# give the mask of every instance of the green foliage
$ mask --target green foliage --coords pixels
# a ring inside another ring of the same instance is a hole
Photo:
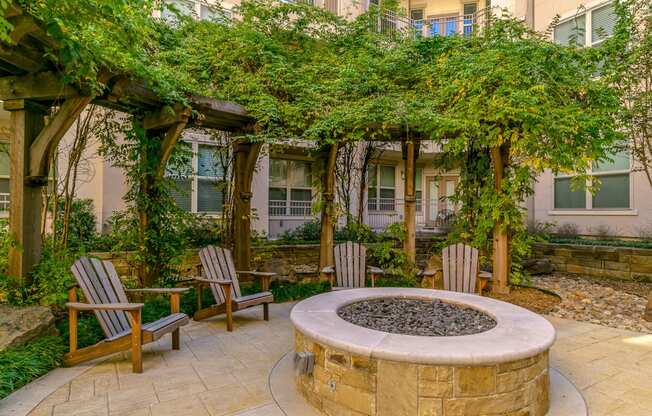
[[[93,205],[93,201],[89,199],[76,199],[72,201],[70,217],[68,240],[68,246],[77,249],[92,246],[97,235],[96,230],[96,220]],[[60,205],[57,210],[56,229],[60,234],[62,230],[64,218],[64,202],[60,200]]]
[[[368,243],[376,241],[376,236],[372,229],[367,224],[351,221],[344,227],[336,230],[334,237],[336,241],[351,241],[363,243]]]
[[[622,106],[619,115],[620,126],[627,140],[619,147],[628,150],[638,164],[638,168],[645,173],[649,183],[652,184],[652,113],[652,4],[649,0],[618,0],[613,2],[618,20],[612,36],[602,43],[597,52],[603,56],[601,71],[602,76],[615,86],[620,94]]]
[[[10,348],[0,352],[0,399],[4,398],[12,392],[51,370],[60,366],[66,347],[61,338],[54,336],[45,336],[20,347]]]
[[[408,259],[403,246],[406,236],[405,224],[400,222],[390,224],[382,231],[378,237],[378,242],[369,246],[369,263],[381,268],[385,271],[385,275],[379,281],[379,285],[383,285],[390,286],[394,285],[411,287],[416,285],[416,265]]]
[[[569,237],[551,237],[547,242],[554,244],[571,244],[595,246],[624,247],[629,247],[647,249],[652,249],[652,242],[643,240],[631,240],[609,239],[596,239],[576,237],[575,238]]]
[[[70,249],[54,249],[48,243],[44,248],[40,261],[35,265],[31,276],[32,282],[24,302],[32,304],[37,303],[46,306],[55,306],[62,307],[67,300],[67,290],[75,281],[70,269],[75,260],[79,257],[80,253]]]
[[[315,242],[320,240],[321,230],[321,222],[318,220],[311,220],[302,224],[295,229],[286,231],[281,235],[280,240],[286,243],[292,243]]]
[[[326,281],[315,283],[294,283],[277,281],[273,281],[271,284],[270,290],[273,294],[275,303],[281,303],[299,300],[313,296],[330,290],[330,283]],[[244,295],[258,293],[262,290],[260,286],[259,282],[253,282],[242,286],[242,291]]]

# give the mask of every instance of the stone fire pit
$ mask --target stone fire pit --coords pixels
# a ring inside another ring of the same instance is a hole
[[[314,353],[315,362],[312,374],[297,374],[298,388],[309,402],[329,416],[350,415],[406,416],[493,415],[519,415],[544,416],[549,408],[548,350],[555,340],[554,327],[542,317],[517,306],[488,298],[454,292],[404,288],[379,288],[347,290],[327,293],[307,299],[297,304],[292,311],[291,318],[295,328],[295,351]],[[452,335],[437,322],[443,320],[468,335]],[[405,335],[421,325],[431,328],[425,335]],[[359,325],[345,321],[341,316],[356,322],[355,310],[368,316],[356,320]],[[429,312],[435,310],[430,317],[419,317],[421,311]],[[383,328],[381,332],[370,327]]]

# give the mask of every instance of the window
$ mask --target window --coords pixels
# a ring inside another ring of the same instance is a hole
[[[572,184],[572,178],[568,176],[562,176],[554,178],[554,209],[630,209],[630,158],[628,152],[621,152],[611,156],[613,160],[594,164],[590,172],[591,177],[599,181],[600,185],[595,193],[591,194],[585,184],[577,188],[576,184]]]
[[[562,45],[594,46],[600,43],[613,34],[614,29],[617,19],[614,9],[613,4],[610,3],[605,5],[584,11],[568,19],[564,20],[557,25],[554,30],[554,41]]]
[[[430,36],[451,36],[457,34],[457,26],[458,16],[436,16],[429,18],[430,30]]]
[[[222,213],[224,201],[225,173],[224,162],[222,158],[224,149],[211,144],[189,143],[184,143],[194,155],[187,165],[168,168],[167,176],[174,184],[171,193],[178,207],[188,212],[207,213]]]
[[[174,21],[178,18],[176,12],[181,15],[187,16],[191,16],[196,15],[196,5],[195,1],[189,0],[164,0],[164,6],[162,12],[162,19],[169,21]]]
[[[371,165],[369,173],[369,186],[367,198],[368,198],[368,209],[372,211],[395,211],[395,167],[384,165]]]
[[[617,18],[612,4],[607,5],[593,10],[591,14],[591,40],[593,46],[599,43],[612,35],[614,30]]]
[[[464,36],[469,36],[472,34],[473,30],[475,15],[477,11],[477,3],[465,3],[463,13],[464,14],[463,19],[463,32]]]
[[[575,45],[578,46],[584,46],[586,42],[585,39],[585,30],[586,20],[585,15],[582,14],[557,25],[554,30],[554,36],[555,42],[565,46]]]
[[[269,188],[269,212],[270,216],[310,216],[312,203],[312,189],[311,166],[309,162],[301,161],[278,159],[270,159]]]
[[[410,12],[410,16],[412,24],[417,36],[421,36],[423,31],[424,21],[424,9],[412,9]]]

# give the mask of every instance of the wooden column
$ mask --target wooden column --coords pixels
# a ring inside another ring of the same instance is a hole
[[[234,172],[233,209],[233,237],[234,259],[236,268],[240,270],[251,270],[251,203],[252,193],[251,191],[253,176],[262,145],[261,143],[255,143],[239,141],[234,144],[234,154],[235,160]]]
[[[191,114],[191,109],[179,106],[165,106],[158,111],[149,114],[141,121],[148,137],[153,138],[160,138],[161,142],[157,147],[142,145],[140,154],[141,174],[140,191],[147,195],[150,200],[154,201],[161,197],[159,187],[164,176],[166,167],[174,147],[179,140]],[[155,204],[145,203],[138,205],[139,229],[139,241],[141,248],[146,250],[149,245],[147,238],[147,233],[154,224],[158,224],[158,221],[152,221],[155,214],[151,209]],[[146,287],[153,285],[159,276],[159,269],[163,266],[159,264],[141,264],[138,271],[142,284]]]
[[[409,261],[416,262],[416,191],[415,187],[416,165],[416,161],[418,157],[419,149],[419,143],[412,140],[403,142],[403,159],[405,163],[404,184],[404,214],[406,230],[406,238],[404,242],[404,249]]]
[[[652,322],[652,291],[651,291],[648,297],[648,301],[646,309],[644,316],[644,318],[648,321]]]
[[[334,205],[335,191],[335,167],[337,159],[338,145],[334,144],[328,148],[323,157],[325,162],[324,165],[325,169],[322,178],[322,191],[321,224],[320,247],[320,256],[319,271],[325,267],[334,265],[334,223],[335,209]]]
[[[40,229],[42,205],[42,188],[47,181],[30,178],[29,173],[30,147],[37,138],[44,127],[44,117],[47,110],[41,106],[32,102],[24,100],[4,101],[4,109],[11,112],[11,122],[13,133],[10,144],[10,212],[9,229],[15,244],[9,251],[8,275],[25,279],[35,263],[40,259],[42,243]]]
[[[502,221],[498,221],[494,226],[493,233],[493,273],[492,292],[504,294],[509,292],[509,276],[511,265],[511,260],[508,231]],[[494,172],[494,189],[497,194],[501,194],[505,168],[508,158],[510,148],[506,145],[501,145],[503,146],[491,148],[491,156]]]

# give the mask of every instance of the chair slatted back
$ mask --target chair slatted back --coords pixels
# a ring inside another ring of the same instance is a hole
[[[129,302],[124,288],[112,263],[95,258],[81,257],[72,265],[71,270],[77,281],[87,302],[92,304],[125,303]],[[94,311],[95,314],[107,338],[110,338],[120,333],[131,329],[130,319],[125,311]]]
[[[478,274],[478,250],[470,246],[460,243],[443,248],[442,260],[444,289],[452,291],[468,293],[472,294],[476,292],[476,282]]]
[[[231,251],[222,247],[208,246],[203,248],[199,251],[199,255],[203,270],[206,278],[214,281],[227,280],[233,280],[231,298],[241,297],[241,293]],[[222,288],[219,284],[209,284],[218,305],[225,303],[225,295]]]
[[[366,269],[366,248],[361,244],[348,241],[348,242],[334,246],[334,256],[337,285],[338,287],[357,288],[365,287]]]

